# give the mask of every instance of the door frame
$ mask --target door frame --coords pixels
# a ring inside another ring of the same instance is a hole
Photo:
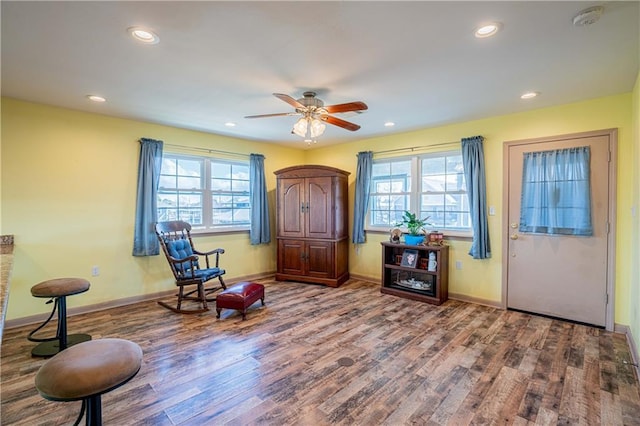
[[[503,142],[503,181],[502,228],[502,286],[501,305],[502,309],[507,309],[509,250],[509,196],[511,189],[509,179],[509,150],[512,146],[525,145],[533,145],[541,143],[597,136],[609,136],[609,161],[608,174],[609,180],[608,195],[608,211],[609,223],[607,241],[607,281],[606,285],[607,295],[605,327],[607,331],[614,331],[615,288],[616,244],[616,226],[617,222],[616,213],[617,191],[617,128],[608,129],[528,139],[509,141]]]

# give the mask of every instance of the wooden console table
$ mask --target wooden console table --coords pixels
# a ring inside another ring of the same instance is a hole
[[[13,265],[13,235],[2,235],[0,238],[0,343],[2,339],[8,299],[10,278]]]

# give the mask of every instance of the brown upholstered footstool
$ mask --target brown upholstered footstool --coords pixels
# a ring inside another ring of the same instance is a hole
[[[261,284],[250,282],[241,282],[228,288],[216,296],[216,304],[217,318],[220,318],[220,313],[222,309],[233,309],[241,312],[244,321],[246,318],[246,312],[247,308],[260,299],[264,307],[264,286]]]
[[[89,341],[76,344],[57,354],[42,365],[35,377],[35,386],[42,397],[54,401],[83,401],[82,415],[86,407],[86,425],[101,425],[101,395],[123,385],[134,377],[140,369],[142,360],[142,349],[135,343],[122,339],[109,338]]]

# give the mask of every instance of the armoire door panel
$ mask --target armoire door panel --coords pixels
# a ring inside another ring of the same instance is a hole
[[[282,179],[278,181],[278,192],[280,195],[277,206],[278,214],[278,235],[288,237],[305,237],[304,209],[306,208],[305,199],[305,184],[304,179],[298,178],[291,179]]]
[[[331,238],[333,234],[333,222],[331,213],[333,204],[332,195],[332,177],[319,177],[317,178],[307,178],[308,182],[306,188],[308,193],[307,198],[308,206],[305,210],[306,219],[306,236],[310,238]]]
[[[312,276],[326,278],[333,278],[333,249],[334,243],[330,242],[317,241],[307,242],[306,253],[307,251],[307,270],[309,275]]]
[[[305,242],[298,240],[278,240],[278,271],[285,274],[289,274],[304,275],[306,272],[306,257]]]

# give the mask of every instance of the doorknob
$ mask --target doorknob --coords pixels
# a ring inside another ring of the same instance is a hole
[[[510,237],[510,239],[515,240],[519,239],[518,238],[518,235],[516,234],[512,234]]]
[[[511,223],[510,226],[512,229],[516,229],[518,226],[518,224],[516,223]]]

